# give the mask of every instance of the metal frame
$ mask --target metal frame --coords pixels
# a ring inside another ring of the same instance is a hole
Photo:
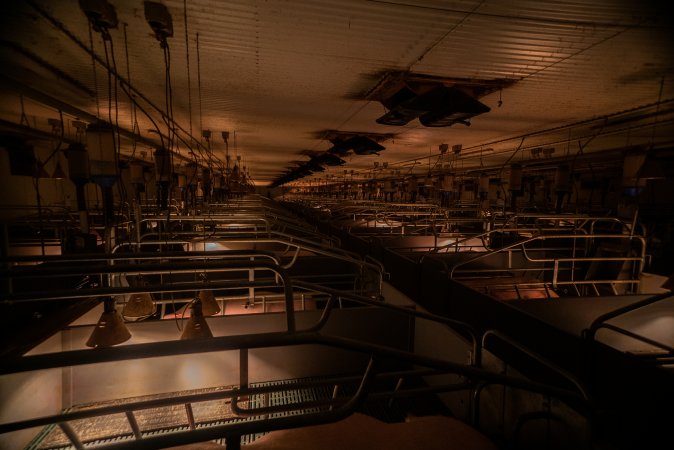
[[[646,354],[630,353],[643,359],[652,361],[654,364],[662,366],[674,364],[674,347],[664,343],[653,340],[629,330],[607,323],[610,320],[672,297],[674,293],[670,292],[666,292],[648,297],[642,300],[626,306],[622,307],[601,315],[594,320],[589,327],[582,331],[582,336],[589,341],[594,342],[598,341],[596,335],[600,330],[605,329],[646,344],[656,348],[658,352],[650,353]]]

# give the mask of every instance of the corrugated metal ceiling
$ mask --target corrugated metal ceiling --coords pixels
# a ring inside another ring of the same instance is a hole
[[[520,135],[608,114],[674,97],[671,39],[673,29],[671,16],[663,13],[666,2],[599,1],[591,0],[542,2],[530,0],[460,1],[334,1],[166,0],[173,18],[174,36],[169,40],[175,119],[198,137],[202,128],[215,132],[211,147],[222,157],[225,146],[218,136],[223,129],[231,132],[230,150],[244,155],[255,179],[263,184],[277,177],[291,161],[305,159],[300,149],[326,150],[331,144],[315,135],[324,129],[396,134],[380,156],[350,157],[346,166],[331,170],[371,168],[373,161],[397,162],[427,155],[441,143],[462,143],[465,148],[494,147],[493,162],[505,159],[518,145]],[[48,22],[28,3],[3,5],[4,41],[17,45],[64,72],[98,94],[98,102],[15,50],[3,44],[0,54],[8,74],[90,113],[108,117],[107,73],[99,67],[94,80],[91,58],[60,30]],[[380,126],[374,120],[385,112],[380,102],[357,99],[357,95],[373,88],[385,71],[407,71],[440,77],[514,80],[516,84],[480,99],[493,110],[474,119],[470,128],[461,125],[440,129],[423,128],[416,120],[403,127]],[[144,18],[141,0],[113,0],[121,26],[112,33],[117,70],[126,77],[125,30],[132,84],[157,106],[164,107],[164,57]],[[89,39],[87,21],[76,1],[34,1],[88,47]],[[132,127],[132,109],[124,93],[118,90],[117,101],[119,126]],[[625,144],[625,134],[616,133],[594,140],[588,151]],[[3,94],[2,118],[17,121],[20,111],[15,96]],[[144,136],[156,139],[151,122],[138,113],[139,128]],[[27,103],[27,114],[36,116],[38,127],[46,124],[45,111]],[[560,136],[552,133],[527,140],[526,145],[560,141]],[[101,38],[94,34],[95,52],[105,60]],[[657,125],[664,140],[672,121]],[[566,140],[585,135],[580,131],[564,131]],[[186,49],[185,16],[188,24],[189,76]],[[639,131],[632,131],[630,140],[639,139]]]

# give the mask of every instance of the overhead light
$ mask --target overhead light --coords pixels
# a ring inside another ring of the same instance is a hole
[[[109,298],[104,301],[104,310],[89,338],[85,344],[89,347],[95,348],[102,347],[110,347],[124,342],[130,339],[131,335],[124,323],[123,319],[115,308],[115,304],[113,299]]]
[[[218,314],[220,311],[220,306],[216,300],[212,290],[201,290],[198,295],[201,304],[202,314],[205,316],[210,316]]]
[[[156,306],[150,293],[144,292],[146,293],[135,293],[130,295],[122,310],[122,316],[126,318],[140,319],[152,316],[156,311]]]
[[[204,339],[213,337],[212,333],[203,315],[201,300],[195,299],[196,300],[192,303],[190,316],[180,338],[181,340],[194,339]]]

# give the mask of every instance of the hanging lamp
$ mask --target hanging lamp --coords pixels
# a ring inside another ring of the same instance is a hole
[[[137,320],[149,317],[156,312],[156,306],[150,293],[145,292],[143,293],[135,293],[130,295],[122,310],[122,316],[125,318],[129,318]]]
[[[111,298],[104,300],[104,310],[99,319],[92,333],[86,343],[88,347],[96,348],[101,347],[110,347],[124,342],[130,339],[131,335],[124,323],[124,320],[115,308],[115,301]]]
[[[214,295],[212,290],[201,290],[198,295],[201,304],[202,312],[204,316],[210,316],[218,314],[220,311],[220,307]]]
[[[213,337],[212,333],[203,315],[201,301],[197,297],[192,304],[191,309],[191,313],[187,323],[180,337],[181,340],[194,339],[204,339]]]

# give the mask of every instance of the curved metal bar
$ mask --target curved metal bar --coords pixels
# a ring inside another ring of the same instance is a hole
[[[333,309],[335,303],[338,298],[336,295],[330,295],[327,303],[323,310],[320,318],[318,322],[314,325],[303,331],[316,332],[323,328],[329,319]]]
[[[567,371],[546,359],[540,355],[528,349],[508,336],[496,330],[488,330],[482,335],[481,345],[484,351],[486,348],[486,343],[489,337],[493,336],[508,344],[520,352],[535,360],[537,362],[551,369],[571,382],[586,401],[589,401],[589,396],[584,386],[577,378]],[[482,363],[480,360],[479,364],[481,367]]]
[[[626,239],[630,240],[635,239],[642,243],[641,266],[645,258],[645,239],[641,236],[603,234],[599,235],[587,235],[583,234],[579,235],[573,234],[575,235],[544,235],[534,236],[514,243],[489,252],[482,253],[466,260],[454,264],[450,270],[448,275],[452,278],[455,270],[459,267],[490,256],[502,252],[536,241],[540,241],[556,239],[568,239],[571,237],[575,239]]]
[[[219,257],[226,258],[238,258],[263,257],[271,259],[276,264],[280,263],[277,257],[271,252],[259,250],[228,250],[183,252],[185,251],[163,252],[117,253],[113,249],[113,253],[105,254],[95,253],[64,255],[26,256],[11,256],[0,260],[0,262],[6,264],[13,263],[76,262],[80,261],[89,264],[94,261],[99,261],[109,263],[118,260],[185,259],[203,258],[216,259]],[[167,241],[158,241],[151,243],[141,243],[144,244],[165,244]],[[135,244],[126,243],[118,245],[115,249]],[[0,270],[0,276],[4,276],[4,272]]]
[[[97,266],[90,265],[78,267],[77,272],[83,275],[91,274],[140,273],[156,272],[161,273],[180,271],[190,272],[215,270],[220,271],[236,271],[250,269],[264,269],[274,272],[282,279],[285,298],[287,332],[295,331],[295,320],[292,282],[286,270],[276,264],[264,261],[190,261],[188,262],[168,262],[137,265],[139,264],[124,264]],[[128,288],[111,288],[106,286],[102,288],[46,293],[42,292],[13,294],[6,297],[5,301],[36,299],[71,298],[75,297],[113,295],[125,293]],[[73,273],[74,267],[39,267],[31,266],[24,270],[12,269],[28,276],[42,275],[67,275]],[[157,286],[152,292],[179,290],[188,290],[184,288],[174,287],[167,289],[163,286]],[[218,282],[218,283],[209,282],[208,287],[216,290],[220,284],[224,287],[231,287],[231,283]],[[205,283],[184,284],[194,289],[198,286],[204,287]],[[143,288],[142,292],[148,292],[150,289]],[[237,281],[236,283],[241,286],[243,282]],[[130,290],[137,292],[137,287]]]
[[[611,324],[603,323],[598,326],[597,330],[602,328],[610,330],[631,338],[642,342],[666,351],[670,353],[674,353],[674,348],[670,346],[665,344],[635,333],[629,330],[621,328],[617,326]]]
[[[583,336],[589,340],[593,340],[596,332],[600,325],[609,320],[659,301],[674,296],[674,292],[668,292],[651,296],[647,298],[603,314],[593,320],[593,321],[587,329],[583,330]]]
[[[83,289],[75,289],[44,292],[40,291],[34,292],[24,292],[8,295],[2,300],[6,304],[22,303],[35,301],[56,300],[72,300],[88,298],[96,298],[141,293],[165,293],[192,292],[200,290],[214,290],[218,289],[229,290],[248,288],[266,288],[278,286],[273,277],[266,280],[250,281],[237,280],[231,281],[188,282],[167,286],[163,284],[138,287],[107,287]]]

